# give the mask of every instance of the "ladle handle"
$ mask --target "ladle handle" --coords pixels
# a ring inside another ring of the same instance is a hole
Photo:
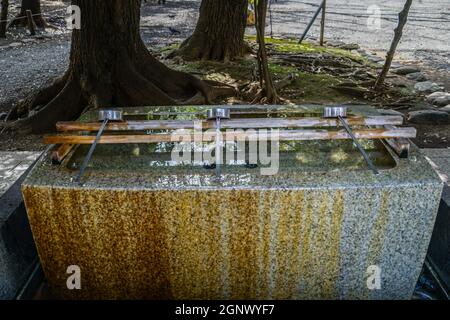
[[[360,144],[357,140],[351,129],[348,125],[344,118],[339,115],[338,117],[345,129],[352,139],[358,149],[364,158],[367,163],[369,167],[374,173],[378,175],[379,173],[378,169],[376,167],[368,155]]]
[[[215,144],[216,144],[215,148],[216,166],[216,176],[220,177],[221,173],[221,167],[222,157],[221,150],[222,152],[221,133],[221,118],[217,116],[216,121],[216,139]]]
[[[102,124],[97,134],[96,138],[90,148],[88,153],[83,162],[79,172],[75,180],[77,183],[81,184],[81,179],[89,163],[97,144],[100,138],[104,131],[109,120],[105,119]]]

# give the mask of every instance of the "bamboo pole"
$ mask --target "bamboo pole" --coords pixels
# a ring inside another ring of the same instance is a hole
[[[249,118],[222,120],[221,127],[224,129],[233,129],[286,128],[321,127],[338,127],[340,124],[338,119],[305,117],[306,118],[289,118],[285,119],[263,118]],[[147,121],[112,122],[107,125],[106,131],[134,131],[157,130],[194,129],[198,123],[202,129],[210,129],[215,128],[215,121],[201,121],[159,120],[149,120]],[[352,126],[372,126],[395,125],[403,125],[403,118],[400,116],[371,116],[367,117],[350,117],[345,120]],[[91,122],[87,123],[81,122],[58,122],[56,125],[57,130],[61,132],[76,131],[98,131],[102,123],[96,122]]]
[[[409,139],[405,138],[392,138],[388,139],[383,139],[399,157],[400,158],[408,158],[410,150],[411,143]],[[384,128],[390,129],[394,129],[395,127],[391,125],[385,125]]]
[[[223,132],[223,141],[257,141],[264,140],[291,141],[320,140],[340,140],[351,139],[350,135],[344,130],[333,131],[316,129],[318,130],[280,130],[273,134],[270,130],[265,133],[257,132],[248,133],[240,131]],[[212,132],[194,133],[185,133],[134,135],[102,135],[98,143],[102,144],[150,143],[190,141],[199,141],[210,142],[215,140],[217,132]],[[417,132],[415,128],[401,128],[383,129],[376,129],[354,130],[353,133],[357,139],[374,139],[405,138],[415,138]],[[44,138],[44,144],[92,144],[95,140],[96,136],[68,135],[46,135]]]
[[[325,27],[326,11],[326,7],[327,3],[326,0],[324,0],[322,6],[322,14],[321,23],[320,40],[320,46],[323,46],[324,44],[324,37]]]
[[[57,150],[52,151],[52,155],[51,157],[53,162],[57,163],[61,163],[68,154],[72,151],[75,146],[76,145],[70,144],[62,144],[55,149]]]

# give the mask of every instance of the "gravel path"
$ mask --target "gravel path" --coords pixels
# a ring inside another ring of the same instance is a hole
[[[450,0],[415,0],[410,11],[409,20],[404,30],[402,40],[397,51],[396,59],[404,62],[401,63],[417,65],[422,68],[429,78],[442,85],[450,92]],[[405,0],[328,0],[327,9],[326,31],[325,36],[327,40],[340,41],[347,43],[357,43],[363,48],[384,58],[392,40],[394,31],[398,21],[398,13],[402,10]],[[300,37],[322,0],[280,0],[272,4],[273,33],[277,36]],[[378,8],[380,13],[380,29],[372,30],[368,26],[373,8]],[[320,23],[320,17],[315,23],[308,34],[310,38],[317,39],[319,35]]]
[[[14,40],[10,34],[7,40],[0,40],[0,113],[5,112],[15,103],[56,77],[62,75],[67,66],[69,50],[70,35],[61,30],[49,35],[31,38],[23,34],[16,34]],[[328,14],[326,34],[327,39],[338,40],[348,43],[357,43],[367,50],[384,52],[389,47],[398,14],[405,0],[382,1],[330,0],[328,7]],[[450,67],[450,2],[446,0],[418,0],[414,3],[399,51],[404,58],[420,62],[440,72],[443,79],[449,79]],[[199,0],[185,0],[175,1],[169,0],[166,6],[160,6],[149,2],[144,5],[142,11],[142,34],[145,42],[152,48],[183,40],[192,32],[198,16]],[[279,0],[272,5],[273,31],[276,36],[298,37],[303,31],[320,0]],[[373,32],[367,28],[368,11],[369,5],[378,5],[381,11],[381,29]],[[63,23],[65,4],[60,2],[42,0],[44,13],[57,10],[56,24]],[[311,37],[318,36],[318,20],[309,33]],[[13,5],[19,1],[13,0]]]
[[[62,27],[58,30],[53,31],[49,34],[45,34],[34,37],[27,36],[26,32],[12,32],[6,40],[0,38],[0,74],[1,78],[0,91],[0,113],[6,112],[16,103],[38,89],[45,86],[56,78],[62,75],[67,68],[70,49],[70,34],[63,29],[66,5],[62,2],[56,2],[43,0],[43,12],[51,11],[59,16],[54,22]],[[186,0],[173,2],[169,1],[164,7],[148,2],[142,7],[142,36],[146,44],[151,47],[159,47],[181,41],[189,36],[196,24],[200,2],[196,0]],[[11,16],[17,11],[15,7],[11,11]]]
[[[393,31],[398,21],[398,13],[403,7],[405,0],[329,0],[327,8],[326,38],[351,43],[357,43],[367,49],[374,51],[384,51],[388,49],[393,36]],[[398,49],[399,53],[408,59],[421,60],[433,65],[436,69],[442,69],[450,72],[450,0],[419,0],[414,2],[409,15],[409,21],[405,28],[403,37]],[[306,27],[321,0],[279,0],[272,5],[273,29],[274,34],[293,37],[299,37]],[[369,16],[368,9],[375,5],[380,9],[381,17],[380,30],[369,30],[368,23]],[[308,34],[314,37],[318,37],[320,24],[318,19]]]

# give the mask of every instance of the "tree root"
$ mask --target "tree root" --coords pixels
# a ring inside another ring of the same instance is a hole
[[[54,83],[38,92],[35,96],[30,96],[24,102],[19,103],[10,110],[5,120],[8,121],[25,117],[29,112],[45,105],[51,101],[64,87],[66,85],[67,75],[66,75],[54,81]]]
[[[295,74],[290,74],[284,78],[283,79],[276,82],[275,82],[274,86],[277,92],[288,86],[293,83],[296,79]],[[260,88],[255,95],[254,99],[252,100],[251,104],[254,104],[265,103],[264,94],[264,90]],[[255,88],[254,86],[251,88]]]
[[[13,109],[8,116],[8,121],[15,120],[6,124],[6,129],[29,133],[29,132],[38,133],[54,131],[57,121],[68,121],[76,119],[87,107],[102,108],[113,106],[126,107],[152,105],[156,106],[169,105],[181,105],[208,104],[219,97],[236,95],[236,88],[213,81],[203,81],[189,74],[170,69],[145,52],[137,59],[131,60],[124,51],[118,58],[114,72],[99,72],[101,79],[93,79],[75,72],[76,67],[71,66],[66,75],[47,88]],[[26,114],[29,117],[23,118]]]
[[[183,41],[179,48],[172,51],[167,55],[167,59],[172,59],[178,56],[187,61],[201,60],[202,61],[218,61],[226,63],[233,61],[248,54],[252,54],[253,51],[250,45],[244,41],[240,49],[238,50],[230,48],[225,44],[221,42],[211,43],[205,39],[193,39],[192,36]]]
[[[19,13],[18,15],[11,20],[7,26],[7,29],[11,27],[19,27],[17,26],[23,27],[27,27],[28,23],[27,21],[27,17],[25,13]],[[43,17],[41,13],[41,15],[37,15],[33,16],[33,20],[37,28],[42,29],[49,28],[47,27],[53,28],[55,27],[47,23],[47,22]]]
[[[29,114],[27,118],[19,119],[6,125],[6,129],[26,133],[39,133],[52,131],[56,128],[54,126],[57,121],[71,120],[79,116],[83,112],[86,102],[82,96],[79,82],[71,77],[66,83],[62,90],[49,102],[44,106],[38,110],[32,110]],[[47,91],[45,88],[42,92]]]

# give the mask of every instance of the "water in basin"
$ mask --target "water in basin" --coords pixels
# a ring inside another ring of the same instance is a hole
[[[286,141],[280,142],[279,165],[279,170],[287,172],[291,170],[298,171],[360,170],[367,170],[367,164],[362,156],[350,140],[330,141]],[[193,152],[192,157],[192,162],[185,164],[173,161],[172,156],[173,143],[154,143],[152,144],[126,144],[98,145],[89,166],[89,170],[99,170],[103,171],[116,170],[153,170],[158,171],[171,170],[174,166],[184,167],[191,172],[207,173],[210,163],[206,161],[197,162],[193,159],[199,159]],[[381,141],[373,140],[359,140],[376,166],[382,170],[395,168],[396,162]],[[229,159],[225,156],[225,163],[222,167],[224,172],[252,171],[253,166],[248,166],[248,153],[245,159],[238,160],[237,153],[237,144],[229,143],[223,149],[222,153],[231,155],[230,150],[235,154]],[[82,145],[75,152],[68,162],[66,167],[72,170],[78,170],[89,149],[89,145]],[[196,153],[209,148],[213,149],[215,144],[209,143],[200,147],[192,146]],[[255,169],[255,173],[260,171]]]

